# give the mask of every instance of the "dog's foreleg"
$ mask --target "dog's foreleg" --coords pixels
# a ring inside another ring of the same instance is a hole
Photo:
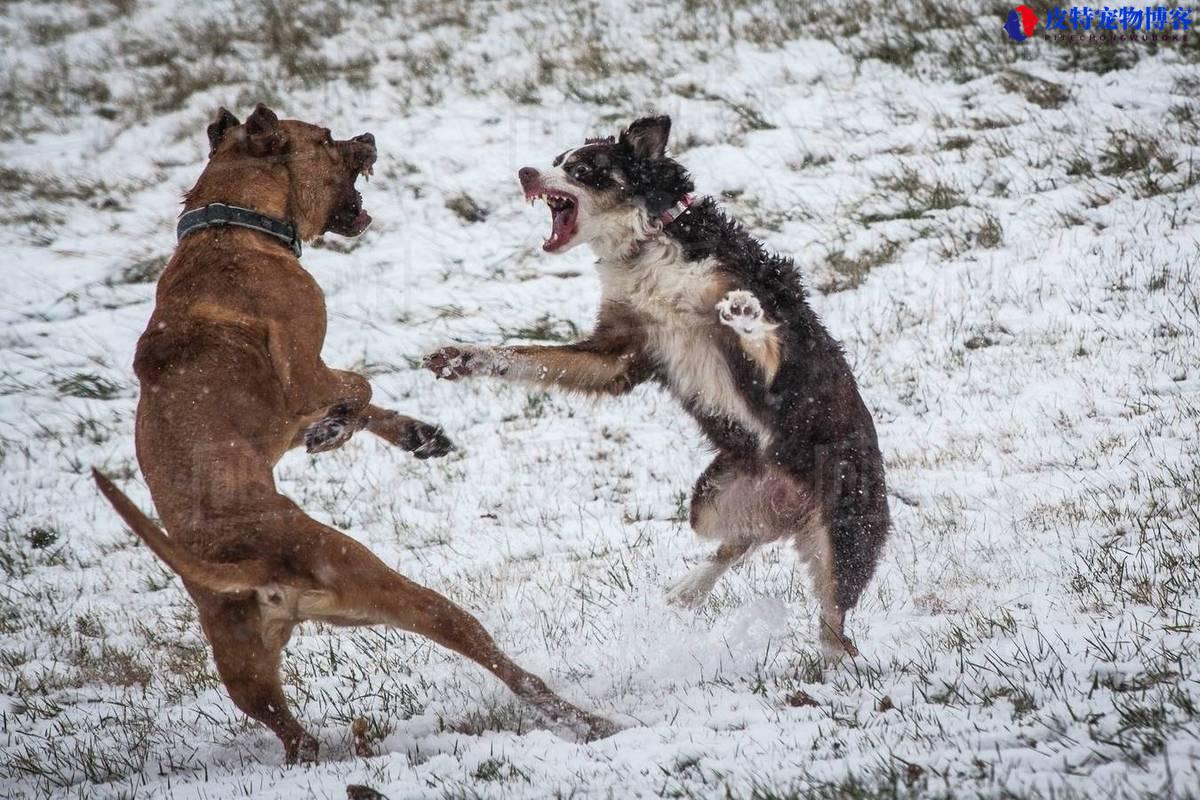
[[[587,393],[618,395],[625,393],[640,381],[636,368],[639,359],[635,352],[626,350],[601,350],[591,340],[578,343],[558,346],[520,346],[489,348],[444,347],[425,357],[425,367],[441,378],[451,380],[478,375],[494,377]]]
[[[369,404],[372,394],[370,383],[364,376],[352,372],[330,369],[320,358],[320,340],[314,346],[311,340],[292,333],[283,324],[273,321],[268,324],[268,352],[275,372],[283,388],[289,412],[298,417],[311,417],[343,405],[351,415],[357,415]]]
[[[366,430],[396,446],[411,452],[419,459],[444,456],[455,447],[440,427],[370,404],[363,413]]]

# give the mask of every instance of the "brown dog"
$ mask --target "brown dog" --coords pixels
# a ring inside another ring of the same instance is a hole
[[[212,149],[208,165],[185,201],[185,213],[216,203],[247,210],[254,227],[201,225],[185,233],[158,284],[156,308],[138,346],[134,367],[142,386],[135,429],[139,462],[169,537],[104,476],[94,473],[100,489],[132,529],[180,576],[196,604],[222,680],[239,709],[271,728],[283,743],[288,761],[316,759],[318,743],[289,712],[279,679],[280,653],[298,622],[318,620],[337,625],[388,625],[419,633],[481,664],[544,714],[590,737],[608,735],[615,726],[567,703],[504,654],[477,620],[446,598],[399,575],[353,539],[314,520],[275,488],[273,466],[288,449],[305,441],[311,453],[337,447],[363,428],[421,457],[445,454],[451,445],[437,428],[370,404],[371,386],[362,375],[330,369],[320,359],[327,321],[322,292],[275,227],[293,225],[295,238],[307,240],[327,231],[353,237],[370,223],[354,185],[357,175],[369,173],[377,154],[371,134],[334,142],[327,128],[277,117],[261,104],[243,124],[223,108],[208,132]]]

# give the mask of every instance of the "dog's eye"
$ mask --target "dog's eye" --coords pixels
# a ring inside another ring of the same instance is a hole
[[[570,176],[578,180],[583,180],[591,176],[593,171],[591,165],[585,162],[577,162],[569,166],[567,171]]]
[[[324,144],[330,145],[334,144],[334,139],[333,139],[331,131],[327,130],[325,132]]]

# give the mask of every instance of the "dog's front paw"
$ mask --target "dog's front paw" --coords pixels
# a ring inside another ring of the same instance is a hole
[[[423,360],[424,367],[432,372],[440,379],[455,380],[474,374],[478,366],[479,358],[479,352],[473,349],[450,346],[445,346],[425,356]]]
[[[761,304],[752,292],[742,290],[729,291],[716,305],[720,321],[742,335],[752,336],[768,329]]]
[[[307,452],[313,454],[325,452],[336,449],[344,444],[360,426],[356,422],[348,405],[340,404],[333,407],[325,417],[312,424],[306,429],[304,437]]]
[[[419,459],[435,458],[444,456],[454,449],[454,445],[444,432],[441,427],[420,421],[415,419],[406,435],[403,447]]]

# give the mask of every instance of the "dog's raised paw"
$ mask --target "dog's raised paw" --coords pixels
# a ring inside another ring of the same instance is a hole
[[[416,458],[421,459],[435,458],[444,456],[455,449],[453,444],[443,431],[442,427],[419,421],[414,421],[405,441],[405,449],[409,450]]]
[[[769,328],[765,321],[761,304],[753,293],[743,290],[735,290],[727,293],[723,299],[715,305],[721,322],[743,335],[755,335]]]
[[[423,362],[425,368],[431,371],[440,379],[455,380],[473,374],[476,357],[476,353],[471,350],[450,346],[440,348],[424,357]]]

